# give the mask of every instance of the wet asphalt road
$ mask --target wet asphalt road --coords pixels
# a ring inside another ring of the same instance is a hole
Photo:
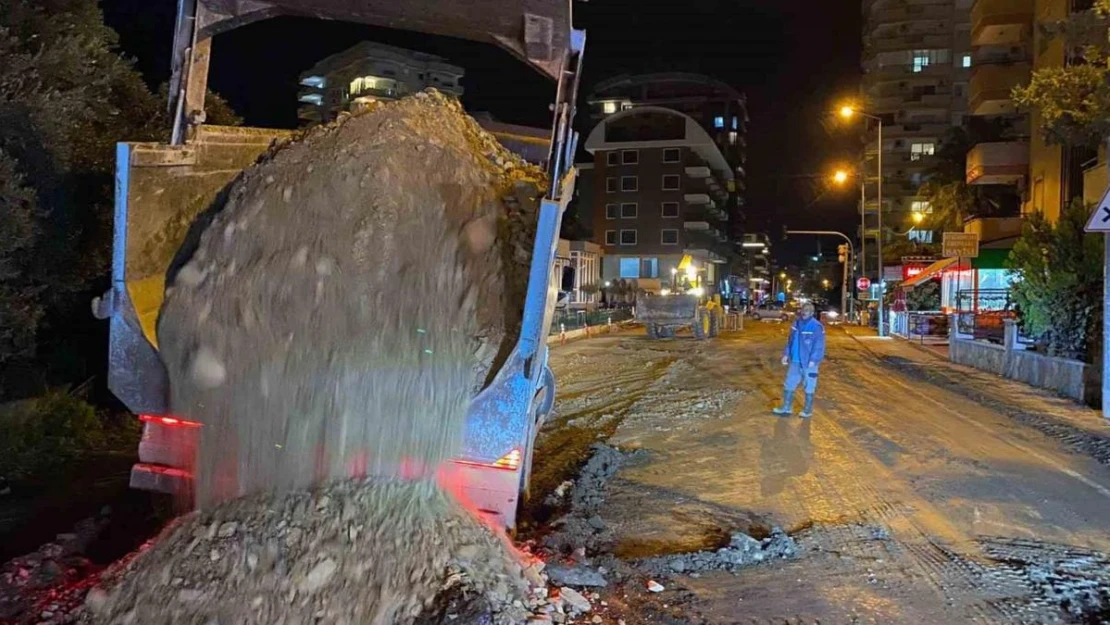
[[[544,434],[546,440],[572,439],[567,431],[594,432],[620,447],[647,449],[646,459],[623,468],[611,482],[601,515],[618,536],[615,552],[625,559],[714,548],[734,530],[759,534],[776,525],[793,532],[803,549],[798,559],[756,566],[738,574],[675,575],[657,602],[671,597],[677,622],[734,623],[1006,623],[1100,622],[1099,601],[1110,597],[1110,481],[1110,428],[1095,412],[1014,383],[952,365],[911,346],[830,329],[828,359],[822,368],[814,419],[778,418],[769,411],[780,398],[783,370],[779,362],[786,326],[749,322],[746,330],[707,343],[685,338],[652,342],[640,334],[598,338],[555,349],[551,359],[560,387],[557,414]]]

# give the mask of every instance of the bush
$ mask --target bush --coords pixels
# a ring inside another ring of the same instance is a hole
[[[37,398],[10,403],[0,407],[0,474],[10,479],[20,479],[41,473],[84,453],[116,450],[133,452],[138,439],[139,429],[132,420],[118,421],[107,415],[102,415],[78,393],[60,388]]]
[[[1007,263],[1016,275],[1010,293],[1020,310],[1022,328],[1025,333],[1043,343],[1049,354],[1093,362],[1100,342],[1103,287],[1103,247],[1100,235],[1084,233],[1084,227],[1089,215],[1089,208],[1080,200],[1076,200],[1062,213],[1058,224],[1050,224],[1041,213],[1030,214]]]

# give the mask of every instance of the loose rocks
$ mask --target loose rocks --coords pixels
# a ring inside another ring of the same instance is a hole
[[[502,537],[486,528],[445,494],[428,484],[366,481],[338,483],[317,491],[293,493],[280,498],[252,497],[230,502],[203,513],[195,513],[174,523],[152,547],[128,565],[119,586],[89,600],[96,623],[112,624],[177,625],[200,623],[270,624],[279,622],[330,625],[365,623],[401,625],[419,622],[427,613],[444,608],[444,597],[466,597],[465,609],[486,614],[490,623],[520,623],[528,616],[517,607],[529,600],[528,586],[520,565],[509,554]],[[222,554],[215,562],[208,557],[212,551]],[[233,522],[235,533],[221,532]],[[360,529],[352,540],[351,527]]]

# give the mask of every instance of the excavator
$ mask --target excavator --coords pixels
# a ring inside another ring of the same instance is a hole
[[[114,233],[110,290],[93,302],[94,315],[109,322],[109,388],[143,423],[143,432],[131,479],[132,488],[179,494],[191,492],[200,424],[169,413],[167,371],[159,357],[155,329],[164,294],[167,270],[196,218],[228,187],[235,177],[290,131],[205,125],[204,107],[213,36],[278,15],[354,22],[489,43],[507,51],[554,82],[551,104],[553,120],[545,167],[550,182],[540,207],[520,335],[514,349],[490,382],[474,397],[469,408],[461,455],[451,463],[464,495],[490,521],[510,530],[515,527],[518,504],[528,487],[536,433],[554,405],[555,379],[548,365],[547,337],[559,290],[553,267],[562,215],[573,193],[577,136],[572,127],[586,32],[572,28],[572,0],[178,0],[173,49],[169,106],[174,122],[169,143],[118,143],[116,154]]]

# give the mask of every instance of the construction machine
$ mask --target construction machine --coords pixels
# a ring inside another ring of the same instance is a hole
[[[675,270],[670,287],[662,289],[658,294],[641,293],[636,297],[635,318],[645,326],[648,337],[653,339],[673,337],[679,330],[689,328],[694,337],[700,340],[716,337],[723,323],[724,310],[717,296],[709,297],[700,282],[698,271],[690,255],[685,255]]]
[[[553,120],[545,167],[550,183],[540,207],[520,335],[508,359],[470,404],[461,455],[451,465],[468,501],[503,527],[514,528],[518,503],[528,484],[536,432],[554,405],[555,385],[545,342],[557,298],[554,259],[563,212],[572,194],[575,177],[572,162],[577,140],[572,125],[586,34],[573,28],[570,0],[178,0],[169,106],[174,120],[170,143],[118,143],[116,155],[114,238],[110,290],[94,302],[94,314],[110,323],[109,388],[144,423],[138,462],[131,471],[131,487],[172,493],[190,492],[200,424],[169,413],[167,371],[159,357],[155,328],[164,293],[167,270],[196,218],[251,164],[289,131],[205,125],[203,113],[213,36],[241,26],[280,15],[334,19],[486,42],[506,50],[554,81],[553,102],[537,102],[537,106],[551,105]]]

